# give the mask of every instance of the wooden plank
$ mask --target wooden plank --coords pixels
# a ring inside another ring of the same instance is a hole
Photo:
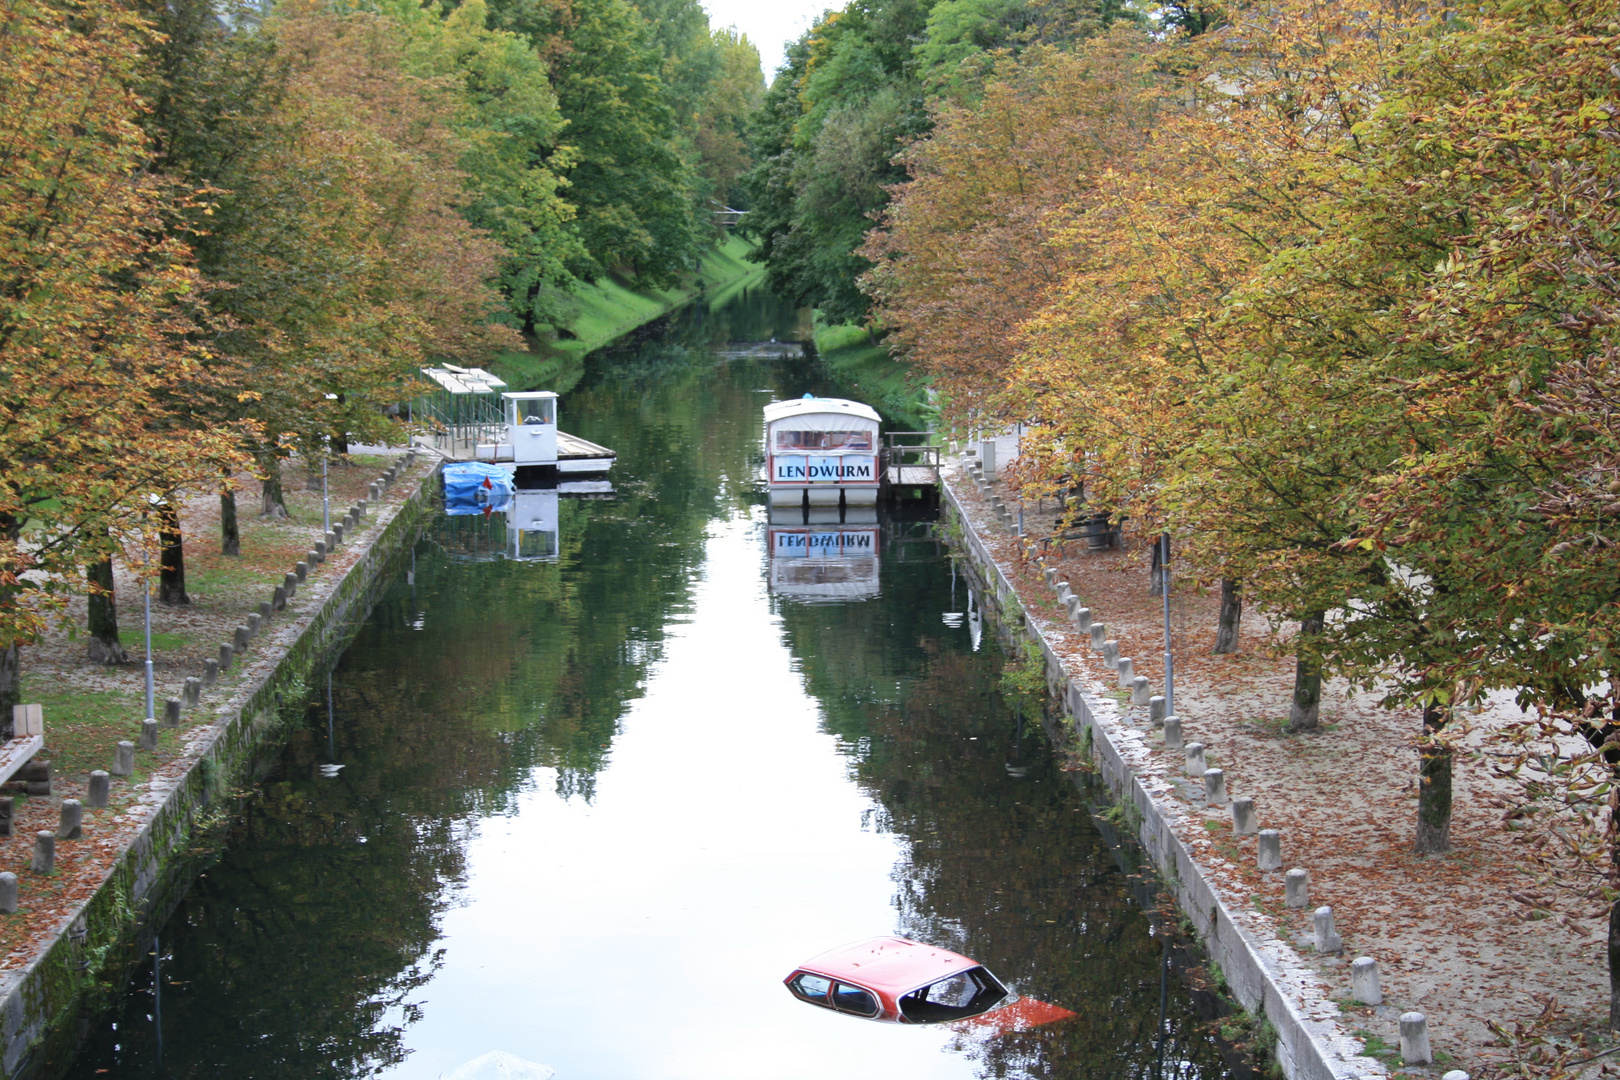
[[[34,757],[43,747],[43,734],[37,734],[12,739],[0,745],[0,783],[7,781],[24,765]]]

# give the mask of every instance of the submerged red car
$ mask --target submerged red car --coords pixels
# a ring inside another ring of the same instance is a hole
[[[1023,1030],[1076,1015],[1072,1011],[1031,999],[1014,997],[984,966],[965,956],[900,937],[878,937],[846,945],[810,958],[783,981],[799,1000],[858,1017],[892,1023],[923,1024],[971,1020],[1005,1031]]]

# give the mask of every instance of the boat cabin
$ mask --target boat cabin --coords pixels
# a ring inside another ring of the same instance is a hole
[[[558,428],[558,395],[550,390],[501,393],[503,423],[499,429],[498,441],[477,446],[477,459],[492,463],[510,463],[519,470],[528,468],[553,469],[560,474],[589,475],[607,472],[616,457],[614,451],[562,431]]]
[[[875,410],[859,402],[806,395],[801,399],[771,403],[765,407],[766,474],[771,506],[874,506],[879,492],[878,446],[880,419]]]

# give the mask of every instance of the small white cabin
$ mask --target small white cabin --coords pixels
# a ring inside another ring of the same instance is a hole
[[[879,488],[878,448],[880,417],[870,406],[844,399],[818,398],[807,394],[802,398],[765,405],[766,473],[771,506],[875,506]]]
[[[613,451],[558,429],[558,395],[550,390],[501,393],[503,422],[499,442],[477,445],[476,458],[492,463],[510,463],[517,468],[534,467],[555,468],[559,473],[585,475],[604,473],[611,467],[616,456]]]

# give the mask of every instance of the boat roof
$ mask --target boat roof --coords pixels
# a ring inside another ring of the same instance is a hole
[[[769,424],[785,419],[798,416],[824,414],[853,416],[875,423],[880,422],[880,417],[875,410],[865,404],[845,399],[823,398],[807,395],[802,398],[772,402],[764,407],[765,421]]]
[[[801,969],[836,978],[844,978],[870,988],[899,996],[959,972],[981,967],[978,962],[956,953],[899,937],[878,937],[855,942],[820,954],[800,965]]]

